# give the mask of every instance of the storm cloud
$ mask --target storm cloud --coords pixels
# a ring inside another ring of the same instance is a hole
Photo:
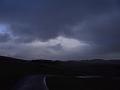
[[[3,55],[11,56],[15,57],[31,59],[41,58],[46,59],[54,59],[67,60],[74,59],[78,60],[80,59],[101,58],[119,58],[120,52],[120,39],[119,41],[120,35],[120,1],[118,0],[19,0],[21,1],[13,0],[0,0],[0,54]]]

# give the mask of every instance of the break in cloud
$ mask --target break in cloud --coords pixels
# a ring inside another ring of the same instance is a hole
[[[120,39],[119,41],[120,35],[120,1],[118,0],[19,0],[21,1],[15,0],[0,0],[0,54],[3,55],[11,56],[16,57],[27,59],[36,59],[40,58],[47,59],[52,59],[69,60],[76,59],[74,60],[80,59],[103,58],[120,58]]]

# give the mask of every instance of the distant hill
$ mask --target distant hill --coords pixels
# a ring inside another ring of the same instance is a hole
[[[95,76],[97,75],[102,76],[119,76],[120,74],[120,60],[104,60],[100,59],[88,60],[72,61],[61,61],[45,60],[24,60],[8,57],[6,57],[0,56],[0,70],[4,72],[5,73],[11,74],[10,73],[11,70],[12,74],[14,73],[25,74],[41,74],[52,75],[50,74],[55,75],[61,75],[65,76],[63,75],[72,76],[86,76],[90,75]],[[3,75],[4,77],[4,74]]]

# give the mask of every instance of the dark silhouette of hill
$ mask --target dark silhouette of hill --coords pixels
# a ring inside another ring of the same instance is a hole
[[[40,74],[48,76],[47,77],[47,83],[49,88],[50,86],[50,90],[67,90],[106,90],[104,87],[106,86],[107,90],[115,90],[119,90],[120,88],[117,84],[118,84],[117,81],[119,81],[120,82],[119,76],[120,78],[120,61],[118,60],[105,60],[99,59],[89,60],[71,61],[61,61],[43,60],[24,60],[8,57],[0,56],[0,90],[11,90],[18,81],[19,80],[26,76],[32,75],[36,75]],[[99,89],[95,89],[97,85],[97,88],[100,87]],[[118,89],[115,89],[115,85],[116,87]],[[66,84],[66,86],[63,85]],[[62,84],[63,86],[63,87],[61,86]],[[99,86],[101,85],[101,87]],[[86,87],[87,86],[89,87]]]
[[[4,67],[4,72],[6,73],[10,73],[7,71],[14,72],[12,73],[19,71],[19,73],[24,74],[22,73],[27,74],[47,74],[60,75],[64,76],[62,75],[73,76],[97,76],[95,75],[100,76],[104,76],[102,77],[108,76],[106,77],[111,76],[119,76],[120,74],[120,60],[98,60],[100,59],[92,60],[88,60],[72,61],[60,61],[44,60],[23,60],[14,58],[6,57],[1,56],[0,59],[0,65],[1,63],[0,68],[3,69]]]

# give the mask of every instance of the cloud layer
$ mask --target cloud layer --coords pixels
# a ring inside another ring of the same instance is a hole
[[[14,0],[1,0],[0,3],[0,54],[2,55],[6,55],[16,57],[31,59],[41,58],[48,59],[59,59],[63,60],[74,59],[80,59],[101,58],[120,58],[119,56],[120,52],[120,40],[119,42],[120,34],[120,1],[118,0],[22,0],[18,1]]]

